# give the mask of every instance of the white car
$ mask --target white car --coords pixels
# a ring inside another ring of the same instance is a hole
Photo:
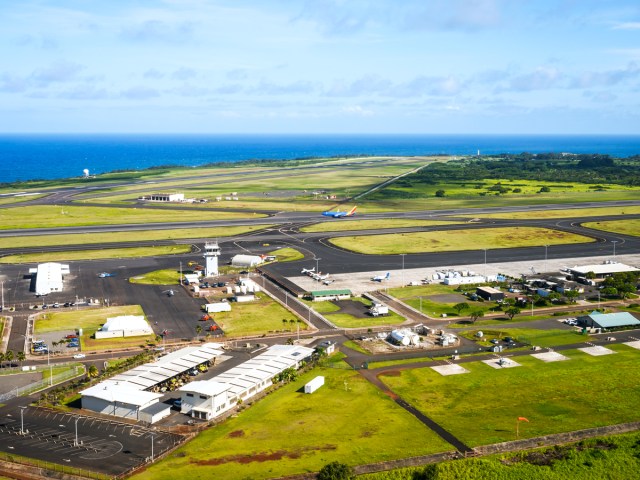
[[[86,356],[87,355],[81,353],[73,355],[73,358],[76,359],[82,359],[86,357]]]

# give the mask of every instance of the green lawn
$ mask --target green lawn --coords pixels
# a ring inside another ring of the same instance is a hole
[[[301,260],[304,258],[304,255],[296,249],[286,247],[288,248],[281,248],[273,251],[269,254],[277,257],[277,262],[287,262]]]
[[[0,263],[37,263],[62,261],[90,260],[116,258],[131,258],[189,253],[191,250],[191,245],[177,245],[173,246],[143,247],[111,249],[102,249],[75,251],[56,252],[31,254],[11,255],[0,258]]]
[[[340,237],[330,239],[331,243],[341,248],[359,253],[387,255],[393,254],[449,251],[476,250],[495,248],[509,248],[533,246],[569,244],[593,242],[594,239],[561,231],[535,227],[518,227],[500,228],[487,228],[408,233]]]
[[[474,301],[462,296],[461,292],[456,291],[457,286],[452,286],[441,284],[430,284],[428,285],[414,286],[389,289],[388,293],[392,296],[398,299],[417,310],[427,315],[434,317],[440,317],[445,314],[449,317],[468,317],[471,311],[480,311],[487,313],[492,308],[497,306],[497,302],[486,302]],[[437,301],[432,298],[435,295],[444,295],[442,294],[455,295],[459,295],[460,299],[456,302],[443,302]],[[458,303],[467,303],[469,308],[462,311],[458,316],[458,312],[452,307]],[[470,286],[467,290],[475,291],[475,286]]]
[[[554,329],[510,328],[507,326],[504,328],[496,328],[497,326],[493,324],[492,328],[477,327],[469,330],[455,332],[460,336],[473,340],[477,340],[478,345],[487,347],[491,345],[490,340],[493,338],[501,338],[509,336],[521,342],[542,347],[551,347],[575,344],[589,341],[591,337],[576,330]],[[477,331],[482,331],[484,335],[482,339],[478,339],[475,335]]]
[[[222,312],[213,314],[214,319],[221,327],[227,337],[238,337],[252,335],[259,335],[277,331],[290,331],[294,336],[299,326],[300,332],[308,328],[306,323],[298,319],[295,315],[263,293],[257,293],[258,300],[254,302],[240,303],[231,303],[231,312]],[[207,327],[203,322],[199,322],[203,328]]]
[[[82,327],[83,333],[80,339],[81,348],[82,352],[93,351],[99,351],[117,348],[127,348],[145,344],[147,340],[152,341],[155,335],[119,338],[99,339],[91,338],[96,331],[106,322],[108,318],[124,315],[144,315],[141,307],[136,305],[99,308],[43,313],[36,319],[34,329],[35,334],[50,332],[76,330]]]
[[[390,388],[463,441],[472,446],[501,442],[515,439],[516,419],[521,416],[529,419],[530,423],[520,422],[520,438],[533,437],[594,427],[640,420],[640,412],[639,351],[623,345],[609,346],[619,353],[596,357],[574,350],[561,352],[570,358],[566,361],[546,363],[529,356],[514,357],[521,367],[496,370],[480,362],[463,364],[470,373],[460,375],[442,376],[430,368],[403,370],[381,378]]]
[[[408,457],[450,450],[452,448],[354,371],[341,368],[317,368],[258,402],[237,416],[199,434],[195,439],[173,453],[164,460],[132,478],[138,479],[173,480],[178,471],[187,472],[190,479],[236,480],[246,478],[263,479],[316,471],[330,461],[338,461],[354,465]],[[317,375],[325,376],[325,385],[311,395],[301,393],[302,386]]]

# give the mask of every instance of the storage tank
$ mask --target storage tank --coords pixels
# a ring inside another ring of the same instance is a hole
[[[324,385],[324,377],[322,376],[317,376],[312,380],[306,384],[305,383],[304,390],[305,394],[309,394],[313,393],[317,390],[322,386]]]
[[[408,346],[410,343],[410,339],[408,335],[407,337],[406,332],[405,332],[401,330],[393,330],[391,333],[391,338],[394,343],[404,346]]]

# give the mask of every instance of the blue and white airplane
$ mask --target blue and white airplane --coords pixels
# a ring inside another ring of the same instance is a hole
[[[326,216],[334,218],[338,218],[349,217],[354,216],[357,208],[357,206],[354,206],[351,210],[347,211],[326,211],[321,214],[324,216]]]
[[[383,282],[381,281],[389,280],[390,276],[390,272],[387,272],[386,275],[377,275],[371,278],[372,281]]]
[[[115,275],[116,274],[104,272],[97,275],[101,278],[114,277]]]

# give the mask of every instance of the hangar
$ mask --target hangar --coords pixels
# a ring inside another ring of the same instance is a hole
[[[221,344],[213,343],[206,343],[196,347],[187,347],[168,354],[153,362],[147,363],[116,375],[108,379],[80,392],[82,408],[100,413],[152,423],[170,414],[170,405],[159,403],[162,393],[171,380],[187,372],[191,369],[211,361],[223,354]]]
[[[569,267],[567,269],[574,279],[585,278],[588,273],[594,273],[596,278],[603,278],[617,273],[636,272],[640,269],[617,262],[609,261],[602,264]]]
[[[504,300],[504,293],[498,289],[491,287],[486,286],[482,287],[478,287],[476,290],[477,295],[485,300],[490,301]]]
[[[36,275],[35,294],[38,296],[47,295],[52,292],[62,291],[63,287],[63,276],[70,273],[69,265],[50,262],[48,263],[39,264],[36,268],[29,269],[29,273]]]
[[[636,319],[630,312],[618,312],[606,314],[596,311],[595,311],[590,314],[585,316],[579,317],[579,321],[584,325],[588,327],[607,329],[612,329],[636,326],[640,326],[640,320]]]
[[[231,265],[235,267],[248,268],[253,267],[262,263],[263,259],[259,256],[255,255],[249,255],[239,254],[232,257]]]
[[[153,330],[146,320],[144,316],[125,315],[127,316],[121,316],[108,318],[107,321],[95,334],[96,339],[121,337],[142,336],[150,335],[154,334]]]
[[[200,381],[192,382],[180,388],[182,402],[181,407],[181,413],[188,414],[195,418],[209,420],[220,415],[236,406],[239,401],[245,401],[273,384],[273,378],[288,368],[299,368],[302,362],[308,360],[315,351],[310,348],[294,345],[274,345],[261,354],[207,381]]]

